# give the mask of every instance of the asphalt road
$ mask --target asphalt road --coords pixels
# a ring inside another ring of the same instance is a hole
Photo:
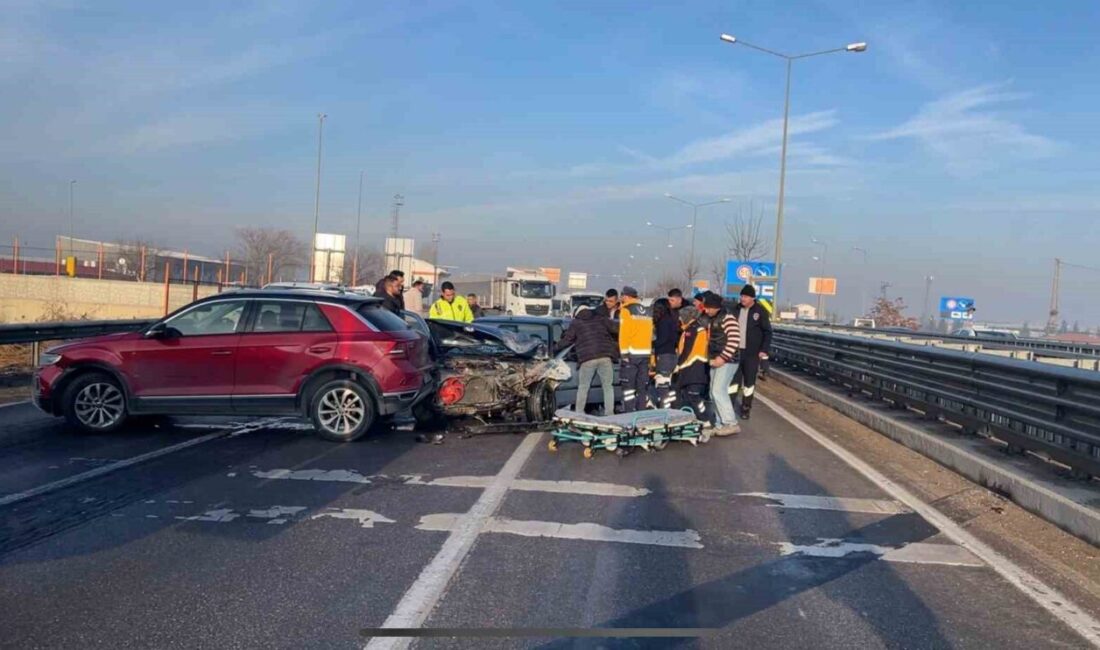
[[[346,446],[316,440],[300,422],[205,420],[142,423],[112,436],[78,437],[24,405],[0,410],[0,428],[19,428],[21,443],[0,446],[0,498],[18,496],[0,509],[0,646],[17,648],[60,647],[402,647],[409,639],[370,638],[369,628],[558,629],[686,628],[701,630],[697,638],[431,638],[413,642],[424,648],[767,647],[803,648],[1084,647],[1087,641],[983,561],[780,416],[761,405],[740,436],[694,447],[675,442],[662,452],[584,457],[576,445],[549,452],[546,433],[449,439],[442,445],[417,444],[408,433],[383,433]],[[131,466],[81,480],[91,470],[204,436],[201,443]],[[34,496],[27,491],[76,477],[75,483]]]

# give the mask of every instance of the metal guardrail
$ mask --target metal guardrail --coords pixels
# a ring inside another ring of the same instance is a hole
[[[778,364],[826,378],[852,392],[891,402],[899,408],[912,408],[962,427],[968,433],[992,436],[1007,443],[1011,449],[1039,452],[1083,475],[1100,476],[1100,376],[1095,372],[961,351],[823,331],[779,326],[774,330],[773,357]]]
[[[871,335],[937,339],[957,343],[971,343],[1008,348],[1022,348],[1040,352],[1048,352],[1055,356],[1083,356],[1100,358],[1100,345],[1067,342],[1038,338],[1010,338],[994,336],[955,336],[923,331],[897,331],[830,324],[819,322],[809,322],[804,324],[795,322],[792,326],[822,329],[840,332],[854,332]]]
[[[34,343],[45,341],[75,339],[138,330],[152,325],[156,320],[104,320],[96,321],[49,322],[24,324],[0,324],[0,345]]]

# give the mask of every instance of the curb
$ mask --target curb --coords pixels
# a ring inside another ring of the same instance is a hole
[[[1100,510],[1089,507],[1043,484],[1016,468],[995,462],[948,440],[885,414],[825,387],[795,376],[788,372],[773,368],[768,374],[789,387],[819,402],[960,474],[971,481],[1006,496],[1018,505],[1067,531],[1095,545],[1100,546]],[[1100,502],[1100,490],[1093,498]]]

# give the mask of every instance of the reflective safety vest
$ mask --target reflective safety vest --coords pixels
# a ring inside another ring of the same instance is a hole
[[[456,295],[451,303],[442,298],[438,299],[431,307],[429,313],[428,319],[444,320],[463,322],[472,322],[474,318],[468,303],[464,297]]]
[[[626,297],[619,311],[620,326],[619,333],[620,354],[643,355],[651,354],[654,329],[651,310],[634,298]]]

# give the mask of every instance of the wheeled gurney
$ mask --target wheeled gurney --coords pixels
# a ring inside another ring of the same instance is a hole
[[[605,416],[590,415],[563,408],[555,412],[549,450],[556,451],[560,442],[576,442],[584,445],[584,458],[591,458],[596,450],[602,449],[625,455],[630,448],[637,447],[646,450],[660,450],[665,448],[669,441],[684,441],[695,445],[700,442],[706,443],[710,438],[710,433],[704,430],[704,423],[696,419],[691,409],[658,409]]]

